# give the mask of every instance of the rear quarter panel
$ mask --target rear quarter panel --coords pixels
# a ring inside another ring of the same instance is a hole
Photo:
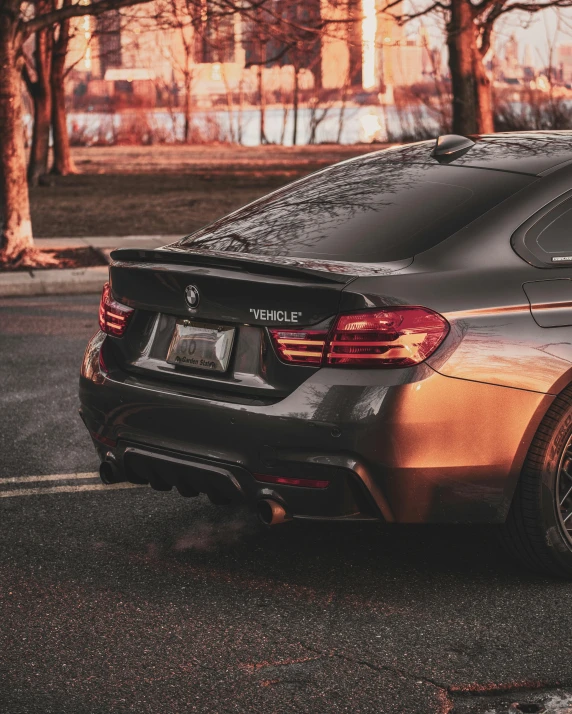
[[[542,327],[534,319],[523,285],[535,281],[572,278],[572,268],[534,268],[518,256],[511,247],[510,238],[520,225],[556,196],[572,186],[572,169],[567,169],[537,181],[436,247],[416,257],[412,266],[396,275],[377,278],[360,278],[344,289],[341,308],[348,310],[365,306],[405,304],[426,306],[444,315],[452,326],[448,337],[426,364],[445,376],[528,390],[546,394],[558,394],[572,379],[572,326]]]

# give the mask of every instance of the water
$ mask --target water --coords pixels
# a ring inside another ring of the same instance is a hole
[[[419,125],[436,135],[438,131],[438,124],[424,107],[400,111],[394,106],[351,106],[334,106],[327,108],[325,115],[315,130],[314,143],[339,142],[343,144],[352,144],[360,142],[384,141],[414,132]],[[170,112],[166,110],[136,110],[111,114],[92,112],[72,113],[68,114],[68,128],[73,141],[84,144],[105,143],[114,144],[122,133],[129,133],[143,143],[150,141],[171,143],[184,140],[184,117],[182,112]],[[205,141],[238,141],[247,146],[257,146],[260,142],[260,114],[257,108],[245,108],[240,115],[236,108],[231,113],[227,109],[194,111],[192,120],[194,131]],[[289,109],[284,125],[284,110],[280,107],[270,107],[266,109],[265,132],[269,142],[292,145],[293,125],[293,112]],[[312,112],[308,107],[301,107],[298,113],[298,144],[310,143]],[[317,109],[317,118],[321,117],[325,109]]]

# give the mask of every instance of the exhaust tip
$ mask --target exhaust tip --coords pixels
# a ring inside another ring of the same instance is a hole
[[[101,480],[105,485],[109,485],[122,482],[126,480],[122,475],[117,466],[110,461],[106,460],[100,464],[99,471],[99,475]]]
[[[283,506],[279,503],[271,499],[262,499],[257,506],[257,514],[260,522],[267,526],[275,525],[289,521],[291,518],[286,512]]]

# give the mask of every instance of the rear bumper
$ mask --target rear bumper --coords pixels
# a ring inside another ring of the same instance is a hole
[[[148,483],[157,490],[177,489],[182,496],[193,497],[205,492],[216,502],[245,502],[253,506],[265,498],[281,503],[288,515],[297,518],[340,520],[375,520],[383,517],[361,479],[352,468],[353,463],[332,465],[322,466],[314,464],[293,463],[293,470],[288,473],[304,471],[313,475],[327,476],[328,488],[305,488],[262,483],[247,469],[237,464],[214,461],[188,454],[122,441],[112,450],[114,463],[125,480],[140,483]]]
[[[292,517],[340,519],[381,519],[400,522],[504,522],[528,446],[553,397],[547,395],[445,377],[425,367],[418,382],[388,386],[378,386],[371,370],[354,371],[323,369],[316,372],[288,397],[267,406],[209,400],[122,374],[102,375],[93,358],[80,377],[81,415],[90,431],[116,444],[113,448],[94,441],[101,457],[110,449],[129,478],[152,481],[152,475],[170,485],[202,491],[227,489],[230,496],[254,504],[258,499],[271,497],[282,502]],[[331,481],[325,490],[259,483],[254,474],[320,479]]]

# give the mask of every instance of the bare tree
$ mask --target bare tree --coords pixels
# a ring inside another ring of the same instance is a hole
[[[166,49],[170,61],[176,73],[183,77],[184,103],[183,108],[185,121],[184,140],[189,143],[192,139],[193,88],[200,64],[218,63],[220,67],[220,76],[225,86],[230,126],[231,139],[234,140],[233,99],[230,83],[225,71],[225,63],[233,60],[235,48],[234,25],[236,16],[241,12],[248,12],[249,5],[238,0],[164,0],[159,22],[160,27],[169,30],[175,30],[177,44]],[[267,0],[258,0],[258,6]]]
[[[268,143],[265,124],[266,118],[266,96],[264,84],[264,68],[282,57],[284,53],[281,48],[273,57],[273,49],[270,44],[276,32],[276,18],[264,5],[257,6],[251,15],[244,18],[243,43],[247,50],[247,59],[245,69],[256,67],[257,95],[259,110],[259,143],[264,144]]]
[[[355,5],[356,0],[328,0],[339,11],[332,18],[321,13],[321,3],[316,1],[301,3],[297,0],[269,0],[265,4],[259,3],[255,11],[245,13],[247,24],[245,44],[251,48],[250,57],[246,63],[246,67],[258,66],[258,93],[260,104],[260,143],[267,143],[265,128],[265,98],[262,67],[283,66],[287,65],[293,67],[292,112],[293,117],[292,136],[292,144],[296,144],[298,140],[299,108],[301,99],[300,90],[301,71],[306,69],[312,72],[317,89],[321,89],[321,41],[328,36],[332,28],[341,25],[358,26],[361,17],[349,9]],[[283,127],[285,125],[287,114],[285,109],[283,117]]]
[[[348,68],[341,91],[341,99],[338,118],[338,127],[336,139],[336,143],[340,144],[341,142],[345,123],[347,102],[350,88],[350,80],[349,65]]]
[[[237,138],[240,134],[240,130],[237,125],[240,121],[240,104],[238,111],[238,122],[235,124],[235,118],[234,101],[232,88],[227,75],[224,64],[221,67],[221,77],[225,87],[226,99],[226,107],[228,119],[228,136],[231,143],[235,143],[239,140]]]
[[[170,45],[167,49],[169,59],[177,73],[182,76],[183,92],[183,108],[184,120],[183,139],[185,143],[191,142],[192,116],[193,109],[192,100],[192,92],[196,71],[196,66],[194,62],[196,34],[200,26],[201,10],[201,0],[170,0],[165,4],[161,17],[161,26],[175,30],[182,53],[178,52],[176,47]]]
[[[53,26],[53,54],[51,66],[50,83],[52,98],[52,115],[51,119],[53,138],[53,162],[51,172],[55,174],[63,176],[77,173],[77,169],[73,160],[71,152],[67,123],[65,92],[65,80],[70,68],[66,68],[66,63],[71,35],[71,18],[67,18]],[[63,0],[63,7],[71,6],[73,0]]]
[[[33,247],[33,241],[26,171],[26,161],[24,145],[21,88],[21,79],[24,62],[23,47],[26,40],[35,33],[51,29],[55,25],[73,17],[89,15],[100,15],[110,10],[142,3],[149,0],[90,0],[86,3],[46,6],[40,1],[32,3],[22,0],[0,0],[0,127],[0,213],[2,217],[0,252],[0,262],[16,261],[28,250]]]
[[[497,21],[509,13],[522,13],[533,14],[548,8],[572,7],[572,0],[477,0],[431,0],[420,9],[409,12],[398,12],[403,0],[391,0],[383,7],[383,12],[393,13],[399,22],[405,22],[430,14],[438,14],[444,18],[452,87],[452,128],[455,133],[465,134],[494,132],[491,84],[484,65],[484,60],[490,49],[493,30]]]
[[[54,160],[51,172],[64,175],[76,172],[70,149],[67,129],[64,82],[67,74],[66,63],[70,33],[71,18],[59,22],[50,27],[43,27],[34,34],[27,44],[33,44],[31,55],[25,53],[26,59],[23,69],[23,77],[33,104],[32,144],[28,164],[28,183],[34,187],[48,171],[50,128],[53,132]],[[55,0],[38,0],[36,8],[38,12],[46,12],[57,8]],[[62,7],[71,6],[73,0],[62,0]]]
[[[33,118],[32,139],[28,167],[28,180],[30,185],[34,186],[38,184],[40,177],[48,172],[49,144],[51,121],[52,95],[50,82],[53,54],[53,36],[51,27],[43,27],[36,32],[34,38],[33,61],[24,63],[23,74],[33,105]],[[53,0],[38,0],[36,7],[38,13],[46,13],[54,8]]]

